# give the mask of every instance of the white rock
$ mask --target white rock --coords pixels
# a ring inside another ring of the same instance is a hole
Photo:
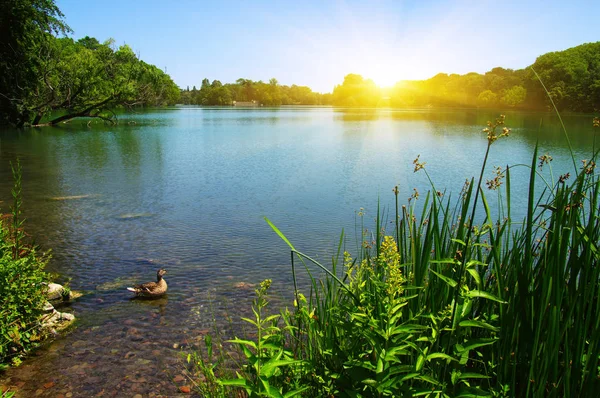
[[[47,301],[46,301],[44,305],[43,310],[45,313],[49,313],[54,311],[55,310],[52,304]]]
[[[74,321],[75,317],[73,314],[64,312],[66,313],[59,313],[59,320],[65,322],[70,322]]]
[[[48,300],[55,300],[62,299],[62,295],[64,288],[62,285],[54,283],[48,283],[47,291],[46,293]]]

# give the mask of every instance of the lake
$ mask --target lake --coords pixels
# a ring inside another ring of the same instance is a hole
[[[273,279],[273,309],[291,305],[292,281],[288,246],[269,228],[263,217],[268,217],[302,251],[328,264],[344,229],[346,250],[357,253],[357,213],[363,208],[367,225],[375,218],[378,201],[386,212],[394,202],[393,187],[399,185],[401,203],[406,203],[416,187],[423,202],[429,183],[423,171],[414,174],[413,160],[419,155],[438,190],[457,196],[466,178],[478,176],[488,139],[481,129],[498,114],[474,110],[382,110],[292,107],[243,109],[177,107],[121,116],[118,127],[75,121],[61,127],[0,131],[0,210],[8,213],[12,183],[9,162],[19,158],[23,168],[23,192],[25,228],[42,248],[54,251],[48,270],[59,274],[58,282],[70,281],[71,288],[86,293],[66,310],[74,312],[80,322],[73,332],[56,340],[19,366],[0,376],[0,385],[18,386],[18,396],[135,396],[174,396],[185,381],[178,377],[185,365],[181,353],[200,345],[204,336],[218,324],[227,339],[244,332],[239,317],[249,313],[255,285],[265,278]],[[506,125],[512,129],[511,137],[499,139],[492,147],[486,177],[491,180],[493,166],[530,164],[534,146],[539,142],[540,152],[552,155],[553,176],[574,171],[569,149],[557,118],[551,114],[507,112]],[[581,160],[590,158],[594,143],[591,115],[572,115],[564,117],[578,168]],[[126,286],[155,279],[157,268],[167,268],[168,296],[154,301],[132,300]],[[520,165],[511,170],[515,221],[524,214],[528,168]],[[489,192],[490,203],[493,207],[497,193]],[[546,165],[544,177],[552,178]]]

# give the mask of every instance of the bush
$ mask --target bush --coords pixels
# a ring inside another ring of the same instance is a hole
[[[43,307],[46,300],[44,292],[46,276],[43,270],[47,262],[47,257],[38,255],[36,249],[24,243],[23,220],[21,220],[21,171],[19,163],[13,169],[14,187],[12,192],[13,196],[13,205],[9,215],[0,219],[0,366],[4,366],[11,361],[15,364],[19,362],[19,356],[38,344],[41,339],[41,330],[39,320],[43,312]]]

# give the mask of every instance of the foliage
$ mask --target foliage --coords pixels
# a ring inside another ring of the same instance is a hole
[[[361,75],[350,74],[345,77],[342,85],[336,86],[333,93],[333,105],[370,107],[377,106],[408,107],[482,107],[486,108],[505,107],[527,109],[552,109],[552,105],[533,70],[537,71],[543,81],[551,82],[548,91],[559,110],[590,112],[600,110],[600,42],[584,44],[564,51],[547,53],[537,58],[534,64],[524,69],[515,70],[496,67],[484,74],[470,73],[463,75],[441,73],[429,79],[410,81],[399,81],[394,87],[379,89],[369,80],[365,80]],[[381,101],[387,97],[389,101]]]
[[[51,39],[53,34],[63,34],[71,31],[63,20],[63,16],[53,0],[0,0],[0,62],[0,124],[11,122],[18,124],[24,123],[17,99],[26,93],[35,89],[41,59],[39,55]]]
[[[23,22],[23,32],[18,35],[12,32],[6,41],[2,40],[0,50],[9,55],[0,65],[0,76],[4,76],[1,82],[0,93],[2,100],[1,116],[4,121],[20,126],[24,125],[55,124],[77,117],[99,118],[112,123],[117,120],[112,110],[119,107],[150,106],[175,104],[179,97],[179,89],[168,76],[159,69],[140,60],[127,44],[115,49],[111,40],[101,44],[94,38],[86,37],[77,41],[66,37],[57,38],[52,33],[68,33],[68,29],[62,21],[62,15],[52,1],[31,0],[11,1],[12,6],[4,18],[18,25],[22,18],[38,18],[41,22]],[[13,50],[17,55],[11,55]]]
[[[222,348],[214,360],[215,356],[213,352],[214,347],[211,335],[206,335],[204,340],[206,351],[206,356],[202,356],[202,352],[192,352],[187,354],[186,361],[190,369],[191,378],[198,377],[202,377],[202,382],[194,383],[196,388],[201,395],[207,397],[223,397],[227,396],[225,387],[219,381],[218,370],[226,366],[225,359]],[[220,344],[217,349],[222,347]]]
[[[9,217],[2,220],[0,224],[0,360],[1,366],[10,361],[18,362],[18,356],[35,346],[41,338],[39,320],[46,300],[43,283],[45,279],[44,267],[47,261],[47,257],[38,255],[36,249],[24,243],[23,221],[21,217],[21,173],[20,166],[18,163],[13,169],[14,182],[13,197],[14,203]]]
[[[268,83],[240,78],[234,83],[223,84],[217,80],[210,81],[205,78],[202,82],[200,90],[195,87],[181,91],[181,101],[183,104],[202,105],[215,105],[228,106],[233,104],[233,102],[253,102],[260,105],[268,106],[291,105],[325,105],[329,104],[329,94],[321,94],[313,92],[309,87],[293,85],[292,86],[280,85],[276,79],[272,78]]]
[[[365,80],[362,76],[355,74],[346,75],[342,84],[335,87],[332,96],[332,101],[334,105],[343,106],[355,106],[372,107],[377,105],[381,98],[381,93],[379,89],[371,79]]]
[[[588,112],[600,110],[600,42],[594,42],[580,45],[563,51],[547,53],[537,58],[532,67],[539,75],[541,80],[550,84],[547,88],[559,110],[566,109],[575,111]],[[539,88],[536,77],[532,73],[528,73],[525,81],[527,90],[531,92],[535,101],[548,103],[545,91]]]
[[[145,105],[149,106],[174,104],[178,97],[178,89],[169,77],[159,69],[138,59],[130,47],[124,45],[115,50],[111,41],[100,44],[96,39],[87,37],[76,42],[69,38],[54,39],[50,41],[47,57],[41,63],[40,70],[42,74],[35,90],[28,93],[23,99],[22,105],[32,124],[38,125],[43,117],[50,116],[48,124],[56,124],[77,117],[95,117],[114,122],[115,118],[112,109],[123,106],[128,108]],[[62,112],[58,117],[51,112]]]
[[[598,243],[600,239],[600,179],[595,169],[597,151],[576,172],[548,181],[538,168],[549,167],[551,157],[533,152],[530,171],[527,215],[520,225],[511,220],[511,167],[497,168],[492,179],[483,178],[492,145],[511,134],[502,115],[483,130],[489,140],[478,179],[469,179],[455,200],[437,191],[423,161],[415,159],[415,172],[424,172],[432,187],[422,206],[416,207],[420,196],[415,192],[404,207],[398,204],[399,188],[395,187],[396,205],[392,229],[386,232],[379,208],[372,232],[360,226],[364,236],[356,257],[342,251],[343,238],[329,268],[295,249],[283,233],[267,220],[273,229],[291,247],[296,311],[283,310],[280,318],[263,316],[262,289],[253,309],[257,320],[249,320],[258,331],[256,340],[236,340],[248,360],[237,380],[225,383],[245,388],[248,394],[282,396],[285,388],[304,389],[303,396],[378,397],[384,396],[489,397],[569,397],[592,396],[600,386],[600,276]],[[297,290],[295,280],[299,259],[312,283],[308,299]],[[283,357],[291,363],[283,363],[263,383],[261,366]],[[493,212],[486,197],[485,186],[498,198],[499,208]],[[325,277],[314,278],[310,265],[316,265]],[[546,188],[537,193],[539,178]],[[596,117],[594,127],[600,126]]]
[[[247,339],[235,339],[228,342],[238,344],[247,361],[236,379],[222,380],[221,385],[226,386],[235,386],[244,388],[249,397],[263,397],[286,398],[298,395],[309,387],[300,387],[293,383],[291,376],[297,374],[297,370],[303,368],[303,361],[294,359],[292,353],[285,348],[285,332],[277,326],[279,315],[265,316],[264,310],[267,305],[267,293],[272,281],[267,279],[261,283],[260,288],[256,290],[256,298],[252,309],[255,317],[254,319],[242,318],[256,328],[257,335],[255,341]]]

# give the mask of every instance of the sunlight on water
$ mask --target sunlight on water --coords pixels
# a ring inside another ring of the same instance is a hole
[[[40,382],[52,381],[57,386],[47,395],[77,391],[88,397],[104,390],[132,395],[152,392],[170,395],[178,393],[171,380],[184,367],[178,351],[198,345],[217,323],[229,338],[242,332],[239,316],[249,311],[255,285],[267,277],[274,280],[274,306],[291,305],[291,283],[288,248],[271,230],[262,218],[267,215],[299,249],[328,264],[344,228],[346,249],[356,253],[356,212],[364,206],[367,224],[375,217],[378,198],[387,215],[393,200],[392,188],[398,184],[403,204],[417,187],[422,196],[430,186],[423,172],[413,173],[413,161],[419,154],[438,190],[457,195],[465,179],[477,175],[487,141],[481,130],[494,115],[475,111],[428,111],[345,110],[328,108],[290,108],[249,110],[184,108],[133,115],[138,124],[109,127],[74,122],[66,127],[0,132],[0,209],[8,211],[11,184],[9,161],[19,158],[23,166],[24,207],[27,230],[43,248],[54,250],[49,269],[86,294],[70,307],[81,322],[73,333],[61,338],[19,368],[7,372],[6,377],[23,384],[23,394],[35,394]],[[540,154],[551,153],[554,178],[573,167],[564,138],[552,115],[508,113],[506,121],[513,134],[493,145],[487,178],[492,178],[492,167],[531,163],[532,149],[539,140]],[[152,280],[158,268],[167,268],[168,296],[156,301],[131,300],[125,286]],[[594,144],[590,116],[573,116],[566,118],[578,162],[588,157]],[[515,167],[512,172],[516,216],[523,213],[527,167]],[[493,207],[495,194],[487,194]]]

